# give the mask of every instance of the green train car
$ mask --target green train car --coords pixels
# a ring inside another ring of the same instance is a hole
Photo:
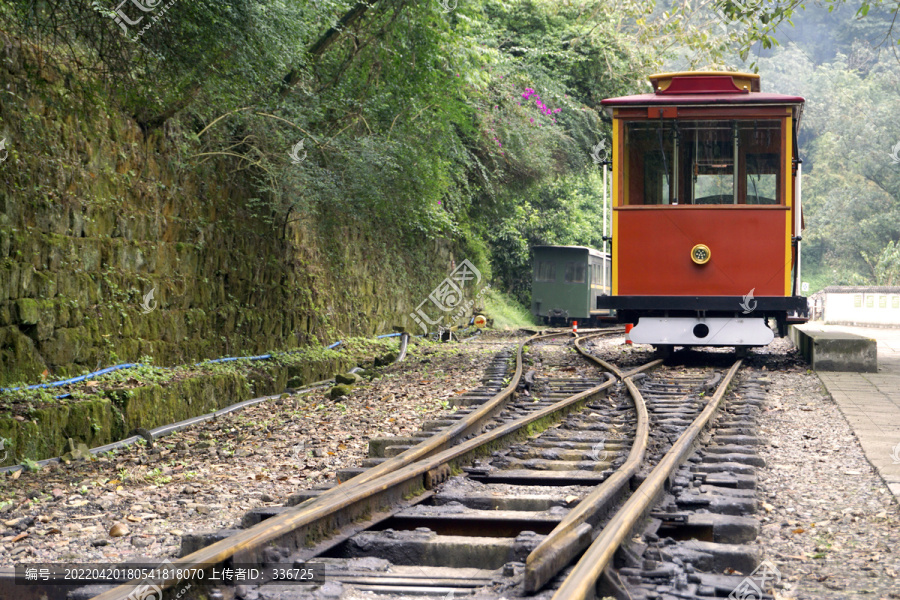
[[[590,248],[579,246],[533,246],[534,262],[532,292],[532,313],[542,322],[548,324],[569,324],[574,320],[584,324],[595,323],[613,316],[609,309],[597,309],[597,298],[610,295],[610,262],[609,255]]]

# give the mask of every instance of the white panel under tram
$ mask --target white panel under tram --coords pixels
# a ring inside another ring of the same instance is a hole
[[[681,318],[641,317],[638,323],[631,331],[631,340],[635,343],[682,346],[767,346],[774,338],[774,332],[767,324],[766,319],[760,317],[752,318],[724,318],[720,317],[702,318]]]

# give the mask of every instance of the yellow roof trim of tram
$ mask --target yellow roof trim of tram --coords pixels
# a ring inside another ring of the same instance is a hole
[[[737,88],[756,92],[760,91],[759,74],[727,71],[683,71],[681,72],[672,72],[651,74],[648,77],[656,93],[664,91],[669,87],[675,78],[684,77],[703,76],[707,77],[712,76],[730,77]]]

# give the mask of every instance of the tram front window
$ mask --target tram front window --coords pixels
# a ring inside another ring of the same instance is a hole
[[[626,123],[625,132],[625,196],[627,205],[728,204],[780,204],[780,171],[781,125],[779,120],[755,121],[742,120],[694,121],[657,120]]]
[[[778,204],[778,180],[779,158],[778,153],[760,153],[756,154],[748,153],[746,164],[747,177],[746,204]]]

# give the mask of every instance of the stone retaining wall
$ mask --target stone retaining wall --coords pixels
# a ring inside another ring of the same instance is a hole
[[[0,386],[38,382],[43,373],[53,380],[121,362],[136,362],[144,355],[152,356],[156,365],[173,365],[223,356],[248,355],[331,342],[345,335],[360,336],[391,332],[450,270],[452,241],[431,239],[406,240],[401,250],[391,233],[354,215],[329,214],[329,207],[286,227],[257,217],[249,206],[258,192],[230,162],[200,161],[175,121],[148,133],[77,79],[81,75],[59,72],[30,47],[0,33],[0,85],[6,94],[0,106],[0,137],[5,138],[8,158],[0,164]]]

